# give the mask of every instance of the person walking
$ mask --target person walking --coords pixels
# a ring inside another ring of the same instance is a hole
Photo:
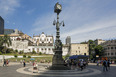
[[[6,66],[6,60],[4,58],[3,66]]]
[[[83,63],[82,59],[80,63],[81,71],[83,70]]]
[[[25,68],[26,64],[25,59],[24,58],[23,65]]]
[[[103,63],[103,71],[108,71],[107,66],[107,60],[104,60]]]
[[[6,61],[6,65],[7,67],[9,63],[7,59]]]
[[[107,65],[109,71],[110,69],[110,60],[108,60]]]

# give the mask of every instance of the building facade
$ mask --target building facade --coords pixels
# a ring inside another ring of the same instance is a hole
[[[101,44],[103,46],[104,50],[104,57],[111,58],[116,58],[116,40],[109,40]]]
[[[95,42],[96,45],[99,45],[107,41],[100,39],[96,39]]]
[[[89,48],[88,44],[84,44],[72,43],[71,46],[70,55],[89,55]]]
[[[28,41],[26,40],[13,40],[12,42],[12,46],[9,48],[13,48],[11,49],[15,50],[28,52]]]
[[[4,20],[0,15],[0,34],[4,34]]]
[[[34,36],[33,37],[33,42],[36,47],[34,48],[29,49],[32,51],[33,51],[33,50],[37,52],[38,54],[40,52],[46,54],[55,54],[53,53],[54,45],[54,40],[52,35],[47,35],[43,33],[45,32],[42,32],[42,34]]]

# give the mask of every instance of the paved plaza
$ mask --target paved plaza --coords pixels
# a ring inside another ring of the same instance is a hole
[[[2,67],[0,64],[0,77],[116,77],[116,72],[115,74],[116,68],[116,66],[114,65],[112,65],[110,70],[106,72],[103,72],[102,70],[102,66],[96,66],[96,64],[89,64],[86,69],[85,68],[82,72],[79,68],[75,70],[49,70],[45,69],[51,64],[45,64],[43,63],[39,64],[39,68],[38,66],[39,71],[38,72],[36,71],[35,70],[33,74],[33,69],[32,65],[28,64],[27,65],[26,67],[23,67],[23,65],[19,63],[12,63],[7,67]]]

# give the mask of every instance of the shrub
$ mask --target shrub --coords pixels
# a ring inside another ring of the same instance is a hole
[[[31,58],[30,54],[28,57],[29,58]]]
[[[19,50],[15,50],[16,54],[18,51]]]
[[[17,58],[17,55],[15,53],[14,57]]]
[[[0,55],[2,55],[2,52],[0,52]]]
[[[39,55],[42,55],[41,51],[40,53],[39,51]]]
[[[23,55],[23,58],[26,58],[26,55]]]

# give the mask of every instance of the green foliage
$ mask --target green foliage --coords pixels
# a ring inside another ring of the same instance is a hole
[[[28,57],[29,58],[31,58],[30,54]]]
[[[2,52],[6,53],[10,51],[7,51],[7,47],[5,46],[8,46],[8,48],[11,44],[11,40],[9,36],[7,35],[2,36],[4,37],[0,37],[0,49],[3,45],[4,44],[5,45],[3,49],[2,48]]]
[[[103,54],[103,47],[101,45],[97,45],[95,48],[95,51],[96,55],[102,56]]]
[[[26,58],[26,55],[23,55],[23,58]]]
[[[36,54],[36,50],[35,52],[33,49],[32,54]]]
[[[3,45],[3,38],[4,37],[0,36],[0,47],[4,46]]]
[[[7,48],[6,53],[13,53],[15,51],[13,49]]]
[[[66,58],[70,56],[68,53],[64,58]]]
[[[40,53],[39,51],[39,55],[42,55],[41,51]]]
[[[15,53],[14,57],[17,58],[17,55]]]
[[[2,55],[2,52],[0,52],[0,55]]]
[[[88,42],[84,41],[86,42],[82,42],[79,44],[88,44]]]
[[[18,51],[16,48],[15,52],[17,53]]]

